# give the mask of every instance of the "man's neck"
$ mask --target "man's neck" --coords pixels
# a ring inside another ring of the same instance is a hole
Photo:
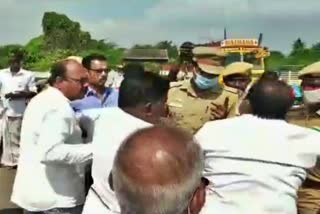
[[[154,121],[148,120],[140,110],[132,108],[122,108],[120,109],[127,113],[134,117],[135,117],[148,123],[155,124]]]
[[[52,90],[52,89],[57,90],[60,92],[61,92],[62,95],[69,101],[73,101],[76,99],[70,99],[66,94],[68,93],[64,92],[66,91],[60,88],[55,84],[51,85],[50,85],[49,89]]]
[[[13,77],[15,74],[16,76],[17,72],[18,74],[21,69],[17,71],[10,69],[9,69],[11,74],[12,74]]]
[[[277,116],[278,117],[272,116],[263,116],[256,114],[252,114],[252,115],[262,119],[273,120],[286,121],[286,116],[281,116],[283,117]]]
[[[106,88],[105,86],[98,86],[90,85],[89,87],[94,90],[97,94],[97,95],[101,97],[102,96],[105,94]]]

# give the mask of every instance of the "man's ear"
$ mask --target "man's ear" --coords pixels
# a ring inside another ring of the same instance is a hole
[[[190,214],[199,214],[201,210],[205,203],[206,197],[206,186],[203,184],[201,184],[201,185],[196,191],[194,194],[192,199],[189,205]]]
[[[56,88],[60,89],[60,85],[63,81],[64,79],[61,77],[56,77],[54,81],[54,84],[53,84]]]
[[[144,111],[147,116],[151,116],[152,114],[152,104],[151,103],[147,103],[144,107]]]
[[[59,76],[57,77],[56,78],[56,82],[61,82],[65,79],[64,78]]]

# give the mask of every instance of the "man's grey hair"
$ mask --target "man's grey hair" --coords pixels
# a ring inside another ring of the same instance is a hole
[[[202,174],[204,167],[204,155],[202,150],[198,143],[194,142],[187,142],[186,149],[187,153],[192,155],[194,160],[192,166],[188,166],[189,171],[187,175],[177,183],[168,185],[169,184],[157,185],[149,185],[139,184],[127,176],[120,167],[116,157],[112,171],[113,179],[113,185],[121,210],[121,214],[183,214],[188,208],[190,202],[195,192],[200,185]]]

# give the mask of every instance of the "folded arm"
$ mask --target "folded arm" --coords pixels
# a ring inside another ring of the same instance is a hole
[[[48,113],[47,114],[43,121],[39,135],[38,143],[39,143],[40,154],[42,155],[41,162],[49,164],[49,163],[72,164],[81,164],[86,162],[92,159],[92,149],[91,144],[83,144],[81,137],[81,134],[75,134],[76,130],[77,123],[70,112],[68,116],[68,111],[61,111],[55,110]]]

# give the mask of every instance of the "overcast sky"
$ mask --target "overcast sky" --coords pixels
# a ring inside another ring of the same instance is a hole
[[[32,38],[41,34],[41,19],[44,12],[49,11],[54,11],[65,14],[70,18],[81,23],[83,30],[89,31],[94,38],[99,39],[107,38],[126,48],[137,43],[153,43],[160,40],[172,40],[179,45],[186,40],[194,42],[205,42],[209,40],[223,39],[223,28],[227,27],[229,37],[256,38],[261,31],[264,35],[263,44],[273,49],[288,52],[293,41],[300,37],[310,45],[320,40],[320,0],[0,0],[0,30],[0,45],[11,43],[19,43],[24,44]]]

